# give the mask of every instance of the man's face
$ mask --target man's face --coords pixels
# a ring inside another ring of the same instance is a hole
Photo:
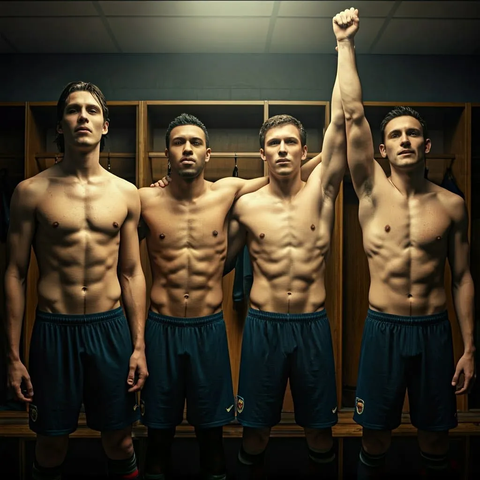
[[[305,160],[307,155],[307,149],[306,145],[302,147],[301,142],[300,133],[297,127],[292,124],[285,124],[270,129],[266,132],[265,139],[265,148],[260,150],[261,158],[267,162],[269,172],[278,177],[287,177],[300,171],[302,160]]]
[[[67,97],[64,110],[63,117],[57,128],[58,133],[63,134],[66,148],[70,146],[83,151],[88,151],[92,150],[98,146],[101,140],[102,136],[108,133],[108,122],[105,122],[101,105],[91,93],[86,91],[77,91],[72,93]]]
[[[388,122],[385,128],[385,143],[380,145],[380,152],[384,158],[387,158],[392,166],[402,169],[410,169],[417,166],[424,161],[426,153],[430,151],[431,144],[429,139],[424,139],[422,127],[420,123],[416,118],[409,116],[401,116],[395,118]]]
[[[183,178],[195,178],[203,172],[205,165],[210,160],[211,149],[206,147],[206,140],[204,132],[200,127],[193,125],[183,125],[173,128],[170,134],[170,144],[165,153],[171,165],[172,173],[176,173]]]

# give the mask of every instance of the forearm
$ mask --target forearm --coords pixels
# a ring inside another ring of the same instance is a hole
[[[7,269],[5,277],[6,311],[7,355],[9,361],[12,362],[20,360],[20,344],[23,320],[25,308],[25,289],[26,283],[25,278],[18,275],[12,272]]]
[[[364,112],[362,101],[362,92],[361,85],[356,65],[354,42],[351,39],[337,42],[338,52],[338,79],[344,114],[347,119],[354,119],[360,115],[363,116]]]
[[[467,275],[465,279],[460,284],[454,284],[452,290],[455,310],[459,324],[464,345],[465,353],[475,353],[474,336],[474,285],[471,275]]]
[[[146,285],[143,271],[129,275],[121,274],[121,283],[123,303],[125,309],[131,332],[133,345],[135,349],[144,349],[144,336],[146,313]]]
[[[248,180],[244,180],[242,186],[237,193],[236,198],[237,200],[240,196],[257,191],[259,189],[268,184],[269,180],[267,176],[257,178]]]

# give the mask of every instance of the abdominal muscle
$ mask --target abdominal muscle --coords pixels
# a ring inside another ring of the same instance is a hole
[[[118,252],[118,239],[108,239],[107,245],[102,242],[90,244],[85,250],[75,243],[68,245],[49,245],[36,242],[37,261],[39,269],[39,278],[37,288],[39,310],[51,313],[76,314],[87,314],[107,311],[120,306],[121,290],[117,274]]]
[[[294,251],[288,248],[283,251],[279,249],[272,253],[272,258],[266,261],[259,258],[254,263],[254,279],[250,296],[251,307],[255,309],[285,314],[291,314],[312,313],[323,309],[325,302],[325,262],[322,254],[301,248]]]
[[[444,286],[444,267],[438,262],[433,259],[429,261],[416,261],[412,259],[411,266],[407,260],[403,263],[392,262],[385,258],[370,258],[369,263],[371,282],[369,294],[369,302],[372,309],[386,313],[404,316],[420,316],[440,313],[446,309],[446,294]]]
[[[168,316],[189,318],[207,316],[222,311],[223,291],[222,280],[226,249],[226,245],[218,251],[210,247],[201,249],[186,248],[164,249],[155,252],[149,247],[153,278],[153,283],[151,291],[151,308],[154,312]]]

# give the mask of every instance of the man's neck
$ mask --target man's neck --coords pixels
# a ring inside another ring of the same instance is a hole
[[[186,179],[172,172],[172,181],[169,187],[171,195],[175,198],[179,200],[191,201],[201,196],[206,191],[206,182],[204,178],[204,174],[202,172],[199,176],[190,179]]]
[[[273,195],[283,199],[293,198],[304,186],[304,182],[302,182],[301,177],[300,171],[297,172],[296,172],[290,176],[286,177],[276,177],[270,174],[269,175],[269,182],[268,187],[270,191]]]
[[[426,188],[426,180],[424,176],[424,166],[422,163],[419,167],[408,171],[405,171],[391,167],[391,175],[389,179],[395,188],[403,195],[407,197],[412,197],[418,194],[424,193]]]
[[[91,151],[85,152],[66,146],[64,156],[59,168],[66,174],[76,177],[81,180],[87,180],[102,173],[103,168],[100,164],[100,150],[99,146]]]

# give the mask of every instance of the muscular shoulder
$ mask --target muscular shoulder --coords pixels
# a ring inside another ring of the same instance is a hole
[[[121,191],[125,193],[130,194],[134,193],[138,196],[138,190],[136,186],[130,182],[124,179],[112,174],[108,174],[111,175],[111,180],[114,185]]]
[[[115,175],[109,173],[110,177],[111,184],[124,198],[128,200],[133,199],[138,199],[138,190],[136,186],[130,182]],[[112,194],[114,193],[112,190]]]
[[[161,198],[165,193],[165,188],[157,187],[143,187],[138,190],[138,192],[142,206],[143,207],[147,206],[151,203],[156,201]]]
[[[234,212],[241,213],[247,213],[253,209],[258,208],[259,205],[265,203],[269,197],[267,193],[268,189],[267,190],[268,184],[258,190],[244,195],[237,200],[234,205]]]
[[[111,187],[108,193],[115,197],[115,199],[123,203],[130,215],[139,215],[140,211],[140,201],[137,187],[128,181],[116,176],[112,174],[108,174],[112,176],[110,178],[110,182]]]
[[[464,220],[466,217],[466,206],[464,201],[462,197],[439,186],[435,184],[435,189],[437,193],[437,197],[453,221],[458,222]]]
[[[28,207],[34,207],[43,194],[47,191],[49,183],[48,177],[40,174],[27,179],[19,183],[15,189],[14,194],[14,202],[18,205]]]

